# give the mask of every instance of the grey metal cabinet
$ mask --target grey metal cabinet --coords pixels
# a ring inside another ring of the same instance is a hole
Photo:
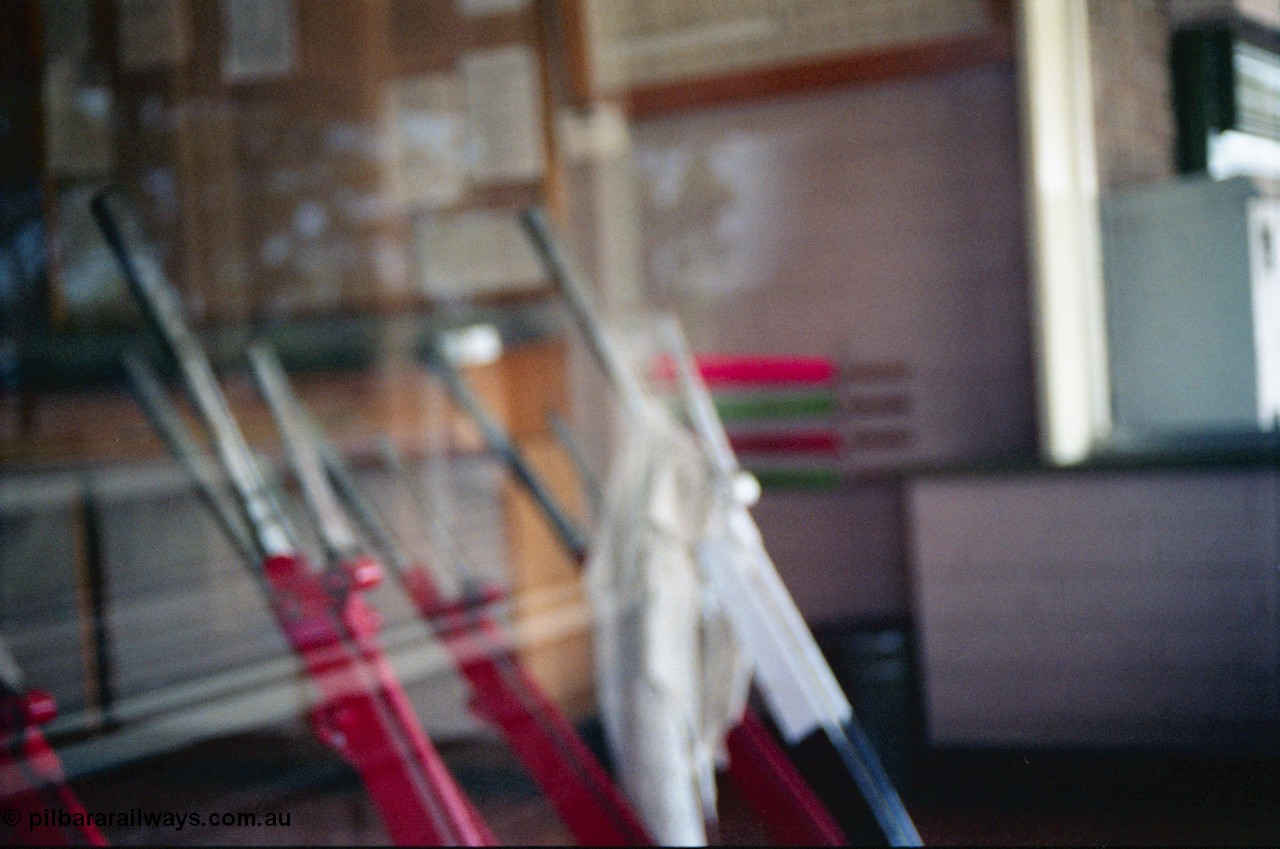
[[[1219,182],[1197,177],[1155,187],[1118,193],[1105,199],[1101,207],[1106,288],[1106,314],[1113,421],[1117,437],[1135,439],[1176,435],[1220,434],[1274,429],[1280,412],[1280,199],[1261,182],[1242,177]]]

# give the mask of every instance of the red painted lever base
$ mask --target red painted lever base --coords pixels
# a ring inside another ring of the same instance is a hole
[[[848,845],[846,835],[774,739],[757,715],[748,709],[739,725],[728,734],[729,776],[758,817],[771,838],[781,845]]]
[[[0,808],[4,809],[0,822],[0,841],[7,845],[83,845],[106,846],[107,841],[67,784],[60,761],[38,726],[54,717],[56,710],[52,698],[42,691],[34,690],[25,694],[0,698]]]
[[[381,649],[377,636],[380,625],[377,615],[351,586],[336,586],[312,572],[303,558],[296,556],[275,556],[264,561],[264,570],[272,591],[273,608],[282,629],[320,693],[320,703],[311,716],[316,733],[345,757],[360,775],[392,842],[398,845],[492,845],[497,841],[456,783],[419,724],[410,702]],[[367,586],[373,582],[368,560],[344,568],[354,585]]]
[[[528,773],[535,780],[576,840],[587,845],[652,845],[652,841],[637,815],[592,753],[554,703],[514,657],[503,629],[485,609],[469,604],[443,602],[427,571],[421,567],[403,572],[404,586],[421,614],[437,623],[439,633],[473,691],[473,711],[495,724]]]

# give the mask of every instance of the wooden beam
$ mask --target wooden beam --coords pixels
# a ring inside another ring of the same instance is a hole
[[[902,45],[800,63],[779,65],[737,73],[632,88],[623,96],[627,113],[633,119],[644,119],[688,109],[754,100],[774,96],[951,71],[991,62],[1010,62],[1013,57],[1013,42],[1007,30],[1000,28],[993,34],[974,37],[949,38],[907,45]]]

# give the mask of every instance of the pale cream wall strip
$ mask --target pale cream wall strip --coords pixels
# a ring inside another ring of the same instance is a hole
[[[1022,82],[1024,149],[1026,153],[1029,228],[1038,368],[1037,378],[1042,452],[1051,462],[1066,463],[1082,460],[1110,431],[1103,281],[1098,210],[1098,186],[1088,25],[1088,4],[1077,0],[1021,0],[1018,15],[1019,58]]]

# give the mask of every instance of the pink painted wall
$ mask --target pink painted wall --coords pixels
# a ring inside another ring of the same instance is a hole
[[[1001,65],[830,92],[682,113],[636,124],[633,135],[649,300],[679,312],[697,349],[828,355],[845,362],[903,362],[910,368],[915,443],[895,460],[898,467],[1031,456],[1035,453],[1035,414],[1015,76],[1011,66]],[[902,612],[906,605],[901,505],[894,484],[848,487],[836,493],[768,493],[757,511],[766,539],[806,614],[817,619]]]

